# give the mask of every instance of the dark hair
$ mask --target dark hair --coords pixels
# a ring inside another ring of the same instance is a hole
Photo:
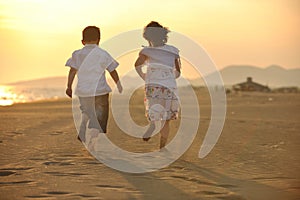
[[[157,44],[164,44],[166,43],[168,38],[167,34],[170,32],[168,28],[162,26],[162,25],[155,21],[151,21],[144,29],[143,36],[147,41]]]
[[[87,42],[96,40],[100,39],[100,29],[98,27],[94,26],[89,26],[85,28],[82,32],[82,40]]]

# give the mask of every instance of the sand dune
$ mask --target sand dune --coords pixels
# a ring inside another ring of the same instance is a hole
[[[231,94],[227,95],[228,105],[227,116],[223,132],[217,144],[211,153],[203,159],[198,158],[198,151],[208,127],[210,119],[210,103],[208,94],[206,90],[202,89],[197,91],[201,113],[200,127],[197,136],[189,150],[178,160],[169,166],[155,172],[140,174],[123,173],[109,168],[92,157],[82,144],[76,139],[76,132],[73,120],[70,100],[62,100],[19,104],[8,107],[0,107],[0,148],[1,152],[0,163],[0,199],[152,199],[221,199],[225,200],[296,199],[300,198],[299,156],[300,144],[300,94],[269,94],[249,93]],[[117,145],[125,149],[135,152],[144,152],[156,150],[158,146],[158,136],[153,137],[147,144],[139,139],[129,137],[116,127],[114,120],[110,116],[108,137]],[[142,92],[137,92],[131,102],[130,110],[135,121],[140,124],[146,124],[142,102]],[[171,123],[172,134],[170,140],[172,139],[180,121]]]

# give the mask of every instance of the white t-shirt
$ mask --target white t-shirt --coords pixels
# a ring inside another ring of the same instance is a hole
[[[116,60],[114,60],[110,54],[104,50],[100,48],[95,44],[86,44],[82,49],[74,51],[71,58],[68,59],[65,65],[73,68],[77,69],[77,76],[78,80],[75,92],[76,95],[82,97],[94,96],[103,95],[108,93],[112,91],[107,83],[105,75],[105,70],[108,70],[110,72],[116,69],[119,64]]]
[[[175,59],[179,58],[179,51],[176,47],[169,45],[162,45],[164,46],[156,47],[144,47],[140,52],[140,54],[142,54],[148,57],[147,64],[146,62],[147,67],[146,80],[145,78],[146,84],[158,84],[166,87],[173,88],[177,88],[176,80],[175,77],[174,73],[175,65]]]

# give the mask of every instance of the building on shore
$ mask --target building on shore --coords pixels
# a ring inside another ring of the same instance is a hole
[[[271,91],[269,87],[255,82],[253,82],[252,77],[247,77],[247,78],[246,82],[239,83],[232,86],[233,90],[236,91],[254,91],[265,92],[269,92]]]
[[[296,93],[300,92],[300,91],[298,87],[279,87],[281,88],[277,88],[272,90],[273,92],[284,93]]]

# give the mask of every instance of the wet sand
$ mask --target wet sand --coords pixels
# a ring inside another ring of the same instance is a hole
[[[244,93],[227,95],[227,115],[224,128],[221,136],[215,147],[209,155],[203,159],[198,159],[198,152],[210,121],[210,105],[209,96],[206,89],[197,89],[201,114],[200,127],[193,143],[186,153],[178,160],[169,166],[155,172],[139,174],[132,174],[117,171],[106,166],[95,159],[76,138],[76,131],[72,116],[71,101],[67,99],[53,101],[18,104],[7,107],[0,107],[0,199],[152,199],[221,199],[225,200],[300,199],[300,153],[300,94]],[[158,136],[153,137],[147,144],[141,140],[127,136],[116,126],[112,116],[109,118],[108,137],[116,144],[125,149],[137,152],[147,152],[158,148]],[[132,100],[130,110],[134,120],[140,124],[146,124],[142,100],[143,92],[137,92]],[[181,120],[171,122],[171,140]]]

